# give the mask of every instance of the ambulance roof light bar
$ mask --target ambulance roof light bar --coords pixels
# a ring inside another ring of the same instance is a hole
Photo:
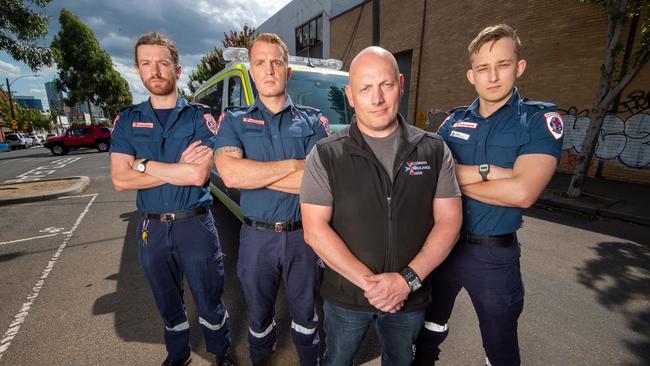
[[[310,58],[298,56],[289,56],[289,63],[298,64],[313,67],[319,67],[340,70],[343,65],[342,61],[334,59],[326,59]],[[223,59],[228,62],[248,62],[248,50],[244,48],[234,47],[230,47],[223,50]]]

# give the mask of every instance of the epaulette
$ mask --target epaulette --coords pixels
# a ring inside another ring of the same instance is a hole
[[[320,109],[314,107],[298,104],[294,104],[295,107],[301,109],[311,111],[315,113],[321,112]]]
[[[458,112],[464,112],[470,107],[468,106],[458,106],[450,108],[447,112],[447,114],[451,115]]]
[[[135,104],[134,104],[124,107],[118,111],[118,114],[130,108],[132,108],[138,105]]]
[[[211,107],[205,104],[193,101],[191,101],[187,103],[192,106],[196,106],[201,107],[207,109],[212,109]]]
[[[556,106],[555,104],[546,102],[530,100],[527,98],[522,98],[521,103],[530,106],[535,106],[541,109],[555,108]]]

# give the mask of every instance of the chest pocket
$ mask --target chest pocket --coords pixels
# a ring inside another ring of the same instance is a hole
[[[473,130],[469,131],[468,129],[460,129],[458,130],[452,130],[445,140],[455,159],[461,164],[472,165],[476,164],[475,160],[477,144],[477,131]],[[467,136],[467,139],[463,138]]]
[[[310,137],[315,134],[312,127],[307,124],[304,120],[294,123],[287,129],[282,131],[282,140],[284,151],[288,158],[302,159],[306,157],[307,153],[306,149],[309,145]]]
[[[488,143],[488,161],[493,164],[503,167],[512,168],[517,157],[518,157],[520,148],[529,142],[530,138],[527,132],[519,132],[515,133],[498,133],[491,137]]]
[[[136,151],[136,158],[156,159],[161,139],[160,132],[153,128],[132,128],[132,136],[134,147]]]
[[[255,160],[266,161],[279,160],[273,157],[273,148],[271,142],[271,134],[267,125],[261,126],[248,123],[243,123],[241,141],[244,147],[244,156]]]

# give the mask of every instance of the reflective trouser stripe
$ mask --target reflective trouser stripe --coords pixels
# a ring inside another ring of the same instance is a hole
[[[448,324],[442,325],[437,324],[432,322],[425,321],[424,326],[427,329],[433,332],[437,332],[440,333],[448,331]]]
[[[183,331],[189,329],[189,323],[188,321],[184,321],[184,322],[179,324],[175,326],[170,328],[170,327],[165,326],[165,329],[168,331],[173,331],[178,332]]]
[[[219,330],[224,326],[226,321],[229,317],[228,312],[226,311],[220,324],[213,325],[204,319],[200,317],[199,318],[199,323],[204,326],[210,330],[215,331]]]
[[[315,333],[316,329],[317,328],[307,328],[300,325],[292,321],[291,328],[298,332],[299,333],[307,335],[311,335]]]
[[[250,327],[249,330],[250,334],[257,338],[263,338],[270,334],[273,329],[276,325],[275,320],[271,321],[273,322],[262,332],[260,333],[253,331]]]

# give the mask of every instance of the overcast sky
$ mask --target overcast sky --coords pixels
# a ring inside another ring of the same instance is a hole
[[[42,44],[49,45],[54,34],[59,31],[58,17],[61,9],[66,8],[76,15],[93,30],[101,46],[111,57],[115,67],[129,83],[135,103],[145,100],[148,95],[133,67],[133,46],[139,35],[153,31],[163,31],[176,43],[180,53],[180,60],[183,70],[180,82],[185,87],[190,72],[194,69],[202,56],[214,48],[222,46],[223,33],[232,30],[241,30],[244,24],[257,27],[291,0],[109,0],[105,1],[89,0],[54,0],[45,8],[44,13],[50,17],[49,32]],[[44,83],[53,80],[58,72],[54,67],[41,70],[36,78],[22,78],[11,85],[15,95],[30,95],[41,99],[45,110],[49,109]],[[20,75],[33,74],[27,65],[14,60],[4,52],[0,52],[0,74],[3,86],[6,90],[5,78],[9,78],[10,82]]]

